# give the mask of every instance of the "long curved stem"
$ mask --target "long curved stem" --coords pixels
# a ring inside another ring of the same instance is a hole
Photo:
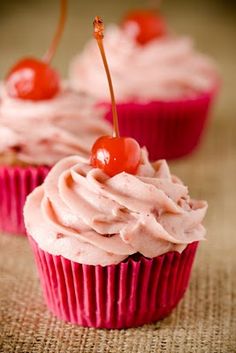
[[[147,3],[149,8],[154,9],[152,10],[160,11],[162,0],[148,0]]]
[[[61,0],[60,3],[60,15],[58,23],[57,29],[54,36],[50,46],[48,50],[46,52],[43,58],[43,61],[49,64],[52,60],[53,58],[61,38],[64,30],[67,14],[67,0]]]
[[[113,123],[113,137],[119,137],[120,135],[119,130],[118,117],[115,98],[113,86],[109,68],[106,57],[105,50],[103,45],[104,29],[103,21],[97,16],[94,21],[94,36],[97,41],[99,47],[103,62],[107,77],[108,81],[112,105]]]

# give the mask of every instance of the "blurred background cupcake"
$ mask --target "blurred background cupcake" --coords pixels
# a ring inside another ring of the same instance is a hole
[[[64,84],[64,87],[58,95],[50,100],[40,101],[36,102],[10,98],[7,94],[3,94],[0,109],[0,195],[1,199],[0,208],[0,229],[5,232],[18,234],[24,232],[24,226],[22,216],[22,208],[24,204],[25,198],[30,191],[42,182],[49,169],[58,161],[65,156],[78,153],[88,157],[94,139],[103,134],[109,134],[111,130],[109,124],[104,121],[101,116],[102,112],[98,109],[94,109],[93,102],[90,98],[80,95],[74,92]]]
[[[53,57],[64,27],[67,0],[61,0],[61,19],[59,23],[59,36],[57,31],[53,41],[43,60],[28,57],[18,61],[8,73],[0,88],[1,99],[0,108],[0,230],[9,233],[19,234],[25,232],[22,211],[26,196],[37,186],[41,184],[51,167],[63,157],[73,154],[89,155],[91,147],[95,139],[101,135],[110,134],[110,124],[103,119],[103,109],[95,108],[93,99],[87,95],[77,93],[70,88],[67,82],[60,79],[58,72],[51,67],[50,63]]]
[[[111,71],[117,96],[121,133],[136,138],[141,145],[148,148],[151,159],[162,158],[177,158],[189,153],[197,146],[205,126],[209,111],[219,85],[219,75],[214,61],[196,50],[192,38],[185,36],[178,36],[171,33],[163,16],[157,11],[144,9],[128,12],[119,25],[112,25],[108,28],[105,40],[107,55],[111,64]],[[70,83],[78,92],[87,93],[94,97],[98,103],[109,108],[106,118],[110,121],[112,117],[108,96],[107,84],[103,77],[102,62],[99,60],[95,41],[90,41],[85,47],[81,54],[73,59],[70,69]]]

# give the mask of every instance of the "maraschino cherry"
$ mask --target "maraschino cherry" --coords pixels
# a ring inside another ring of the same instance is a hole
[[[50,66],[50,64],[55,53],[63,32],[66,18],[67,8],[67,0],[61,0],[61,4],[60,17],[57,29],[52,42],[48,50],[42,60],[30,57],[22,59],[12,67],[6,78],[6,90],[10,97],[28,100],[32,100],[36,101],[49,99],[55,96],[58,92],[60,88],[60,77],[57,71]]]
[[[143,45],[154,39],[164,36],[167,32],[167,28],[166,23],[164,19],[157,10],[136,10],[128,13],[125,17],[122,23],[122,27],[127,31],[132,24],[137,27],[136,41],[140,44]]]
[[[139,165],[141,153],[139,144],[135,139],[128,137],[120,137],[119,132],[118,119],[113,86],[103,44],[104,30],[103,20],[97,16],[94,21],[94,36],[97,41],[100,50],[108,81],[112,104],[113,122],[113,136],[103,136],[98,139],[93,146],[91,152],[91,164],[93,167],[102,169],[108,176],[113,176],[121,172],[126,172],[131,174],[135,174]]]

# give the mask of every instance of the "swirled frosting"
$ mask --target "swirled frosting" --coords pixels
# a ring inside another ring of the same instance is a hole
[[[187,187],[176,177],[171,175],[167,163],[163,160],[151,164],[148,160],[146,152],[143,148],[141,162],[137,174],[133,175],[124,172],[112,177],[107,176],[102,170],[92,168],[87,160],[77,156],[68,157],[62,160],[52,168],[43,185],[34,190],[27,200],[24,211],[25,222],[28,233],[35,239],[41,249],[55,255],[61,255],[71,260],[81,263],[95,265],[106,265],[119,263],[132,254],[140,253],[146,257],[152,258],[172,250],[182,252],[189,243],[204,239],[205,230],[201,223],[207,210],[207,202],[190,199]]]
[[[124,33],[122,29],[116,26],[110,26],[107,31],[104,39],[106,51],[112,75],[116,95],[118,102],[135,101],[168,100],[182,99],[195,96],[213,89],[216,83],[217,71],[213,61],[195,50],[191,39],[186,37],[179,37],[167,36],[163,38],[151,41],[144,46],[138,45],[134,38],[135,31],[131,31]],[[74,58],[71,64],[70,71],[70,78],[72,86],[80,92],[85,92],[90,94],[100,101],[106,101],[109,99],[106,79],[102,62],[95,40],[89,42],[81,54]]]
[[[80,95],[65,85],[61,92],[53,99],[36,102],[10,98],[2,87],[2,100],[0,106],[0,156],[12,151],[18,160],[28,164],[39,165],[52,165],[62,158],[72,154],[80,154],[88,157],[91,147],[95,139],[102,135],[110,134],[110,126],[102,119],[103,111],[94,108],[94,101],[84,95]]]

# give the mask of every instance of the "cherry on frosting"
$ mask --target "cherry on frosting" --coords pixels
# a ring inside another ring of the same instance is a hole
[[[137,28],[137,32],[136,39],[138,43],[143,45],[154,39],[164,36],[167,32],[167,27],[164,18],[160,15],[158,11],[150,10],[133,10],[135,11],[128,12],[122,21],[122,25],[124,29],[128,28],[130,25],[134,24]]]
[[[50,64],[55,53],[62,35],[64,28],[67,10],[67,0],[61,0],[61,4],[60,17],[57,29],[51,44],[43,59],[41,60],[34,58],[24,58],[17,62],[10,70],[5,80],[7,93],[10,97],[15,98],[38,101],[39,100],[44,100],[52,98],[60,91],[60,77],[57,71],[50,66]]]
[[[135,139],[128,137],[120,137],[119,132],[118,119],[115,99],[111,77],[105,54],[104,45],[103,47],[104,28],[103,21],[97,16],[94,21],[94,35],[97,41],[100,50],[104,65],[108,81],[112,104],[113,122],[113,136],[103,136],[98,139],[93,146],[91,152],[91,157],[90,162],[93,167],[102,169],[108,176],[113,176],[121,172],[126,172],[131,174],[135,174],[139,165],[141,152],[139,144]]]
[[[60,78],[58,73],[46,63],[40,60],[32,58],[26,58],[21,60],[16,64],[13,67],[10,71],[7,77],[6,84],[6,88],[9,95],[13,98],[18,98],[28,100],[32,100],[36,101],[49,99],[53,97],[58,93],[60,86]]]
[[[94,167],[102,169],[104,172],[110,176],[113,176],[124,171],[131,174],[135,174],[140,161],[140,148],[138,143],[135,139],[127,137],[121,137],[101,136],[95,143],[92,148],[91,159],[91,163]]]

